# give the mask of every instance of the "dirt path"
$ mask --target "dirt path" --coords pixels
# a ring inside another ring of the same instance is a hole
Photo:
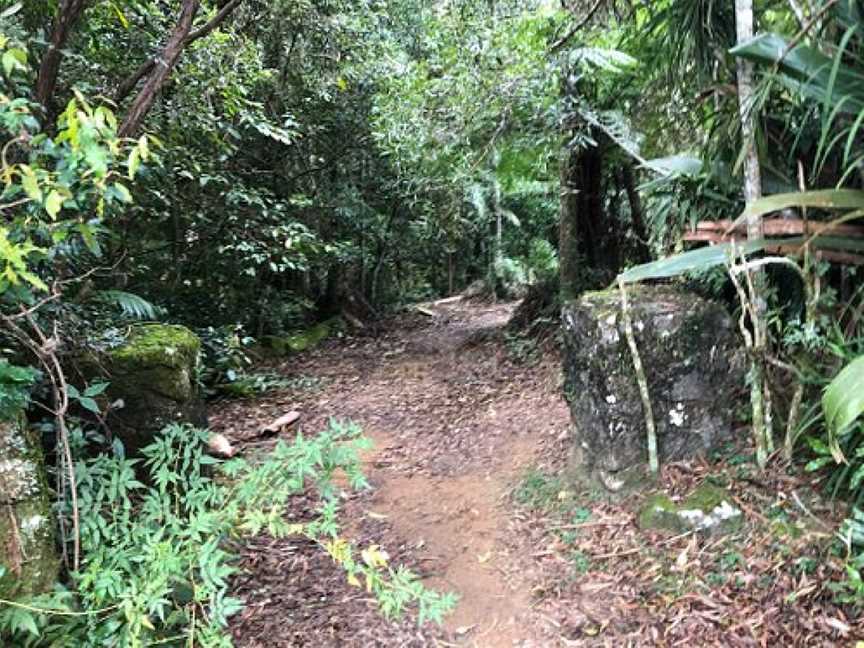
[[[416,314],[400,322],[400,327],[380,337],[335,343],[281,369],[327,382],[321,391],[308,395],[286,393],[254,403],[232,403],[216,412],[217,427],[239,443],[262,421],[295,407],[303,410],[305,430],[314,430],[332,416],[355,420],[377,446],[365,461],[373,492],[352,499],[345,516],[356,521],[353,533],[379,542],[401,559],[426,576],[427,586],[458,592],[461,601],[442,631],[420,631],[393,626],[363,640],[336,632],[333,645],[459,645],[485,647],[546,645],[532,642],[537,633],[531,603],[531,579],[514,548],[508,505],[510,492],[528,466],[533,464],[543,443],[566,434],[569,418],[557,385],[557,364],[552,359],[525,367],[510,362],[499,333],[512,313],[512,305],[473,306],[458,300],[428,306],[432,316]],[[250,607],[235,634],[239,645],[321,645],[321,639],[276,633],[267,606]],[[285,552],[284,542],[268,544],[268,553]],[[362,613],[364,625],[371,621]]]
[[[637,524],[639,497],[613,502],[586,491],[575,492],[560,477],[570,445],[568,412],[560,395],[558,355],[549,349],[527,364],[512,359],[531,350],[521,340],[509,340],[502,328],[513,306],[484,306],[455,301],[433,306],[431,316],[405,313],[387,324],[380,337],[338,339],[272,369],[299,381],[297,388],[273,392],[262,398],[223,403],[213,410],[210,423],[242,448],[259,427],[291,409],[300,409],[305,432],[323,429],[330,417],[349,418],[360,424],[377,445],[363,460],[373,489],[345,497],[341,513],[345,533],[357,546],[380,545],[390,554],[392,564],[406,566],[422,576],[427,586],[457,592],[462,600],[443,628],[409,619],[386,620],[362,588],[353,587],[319,547],[298,538],[255,537],[241,548],[241,570],[232,583],[232,595],[247,601],[245,610],[231,619],[231,634],[239,648],[370,648],[545,648],[627,646],[850,646],[853,639],[864,639],[864,622],[856,609],[838,605],[825,584],[846,577],[842,564],[827,553],[824,532],[783,493],[806,493],[809,478],[790,476],[782,466],[772,474],[755,474],[741,458],[751,452],[745,438],[724,460],[679,462],[662,467],[661,487],[678,498],[705,481],[726,484],[748,517],[743,533],[726,538],[644,533]],[[297,497],[286,515],[307,520],[318,503]],[[795,532],[779,537],[775,522],[780,521]]]

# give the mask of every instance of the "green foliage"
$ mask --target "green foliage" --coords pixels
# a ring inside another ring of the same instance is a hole
[[[19,415],[28,404],[31,388],[40,375],[37,371],[29,367],[14,366],[4,359],[0,359],[0,421],[8,420]]]
[[[366,487],[357,453],[369,445],[354,424],[331,421],[327,429],[314,438],[298,434],[292,443],[280,441],[270,455],[253,464],[242,459],[221,462],[205,454],[209,432],[172,424],[155,442],[143,450],[143,460],[125,458],[121,449],[76,463],[82,536],[83,564],[73,576],[74,592],[64,590],[29,601],[0,603],[0,630],[16,645],[130,646],[169,645],[231,646],[226,630],[228,618],[242,609],[244,603],[229,596],[229,579],[236,571],[234,549],[236,538],[265,532],[277,538],[300,535],[319,543],[345,571],[348,581],[360,587],[362,579],[386,615],[394,616],[416,605],[420,621],[438,621],[455,603],[454,596],[427,591],[411,571],[389,567],[386,553],[375,545],[358,552],[340,533],[337,517],[339,494],[332,480],[337,473],[344,474],[353,489]],[[283,514],[290,499],[313,487],[323,502],[316,518],[300,523],[288,522]]]
[[[839,436],[864,413],[864,355],[855,359],[845,367],[827,387],[822,398],[822,403],[827,425],[831,435]]]
[[[101,290],[96,293],[96,299],[104,303],[115,306],[128,318],[138,320],[153,320],[157,318],[161,310],[148,301],[137,295],[119,290]]]
[[[832,588],[841,602],[851,603],[857,606],[864,604],[864,511],[855,507],[851,517],[846,520],[837,535],[846,550],[846,578],[838,584],[832,584]]]
[[[531,241],[526,262],[527,267],[530,280],[533,283],[551,280],[557,275],[559,267],[557,253],[551,243],[544,239],[535,238]]]

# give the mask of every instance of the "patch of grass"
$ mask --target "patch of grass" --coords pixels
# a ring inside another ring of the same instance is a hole
[[[705,583],[711,587],[720,587],[726,584],[727,578],[726,574],[715,572],[708,572],[705,577]]]
[[[590,508],[585,508],[586,498],[585,494],[574,491],[565,479],[558,475],[550,474],[535,468],[531,468],[524,475],[514,492],[514,500],[518,504],[534,510],[555,514],[560,517],[560,522],[565,525],[570,524],[580,524],[589,520],[593,514]]]
[[[720,557],[719,564],[721,569],[725,571],[732,571],[741,566],[744,561],[743,555],[736,551],[727,551]]]
[[[573,571],[579,575],[583,575],[590,571],[591,565],[590,557],[580,550],[575,550],[570,553],[569,562]]]
[[[568,495],[563,480],[559,477],[545,473],[533,467],[528,471],[515,491],[515,499],[518,504],[537,510],[545,510],[552,511],[561,509],[561,505]]]

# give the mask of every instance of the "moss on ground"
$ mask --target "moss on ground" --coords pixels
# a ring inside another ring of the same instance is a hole
[[[262,340],[266,346],[280,356],[284,356],[309,350],[316,347],[323,341],[331,336],[340,323],[340,318],[332,318],[303,331],[285,336],[265,336]]]

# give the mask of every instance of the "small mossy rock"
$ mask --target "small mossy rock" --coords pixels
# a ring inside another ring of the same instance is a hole
[[[677,508],[669,496],[663,493],[658,493],[648,497],[642,507],[638,517],[639,528],[643,530],[663,530],[675,533],[680,533],[684,532],[681,519],[676,515]]]
[[[125,342],[96,359],[90,358],[83,363],[89,380],[104,379],[110,383],[106,393],[111,402],[122,401],[123,407],[110,410],[108,422],[111,430],[124,444],[128,454],[134,455],[143,447],[151,443],[160,430],[170,423],[186,423],[205,428],[207,424],[205,405],[196,379],[198,371],[200,339],[184,326],[160,324],[146,324],[133,327]]]
[[[743,358],[732,320],[723,307],[687,291],[669,286],[635,286],[627,287],[633,326],[652,401],[661,463],[690,458],[718,447],[730,436],[733,397],[743,377]],[[617,289],[589,293],[563,307],[565,395],[569,403],[577,441],[571,464],[574,474],[588,475],[611,490],[649,486],[645,476],[647,460],[647,433],[643,405],[621,316],[621,295]]]
[[[34,595],[50,591],[58,576],[59,560],[56,547],[54,522],[41,445],[35,435],[27,429],[22,415],[12,420],[0,421],[0,569],[0,598],[7,599]]]
[[[739,531],[743,524],[743,515],[740,509],[734,506],[728,492],[721,488],[708,484],[702,484],[677,506],[667,495],[660,493],[648,497],[643,505],[638,517],[639,528],[645,531],[662,531],[674,534],[679,534],[692,531],[711,536],[725,535]]]

